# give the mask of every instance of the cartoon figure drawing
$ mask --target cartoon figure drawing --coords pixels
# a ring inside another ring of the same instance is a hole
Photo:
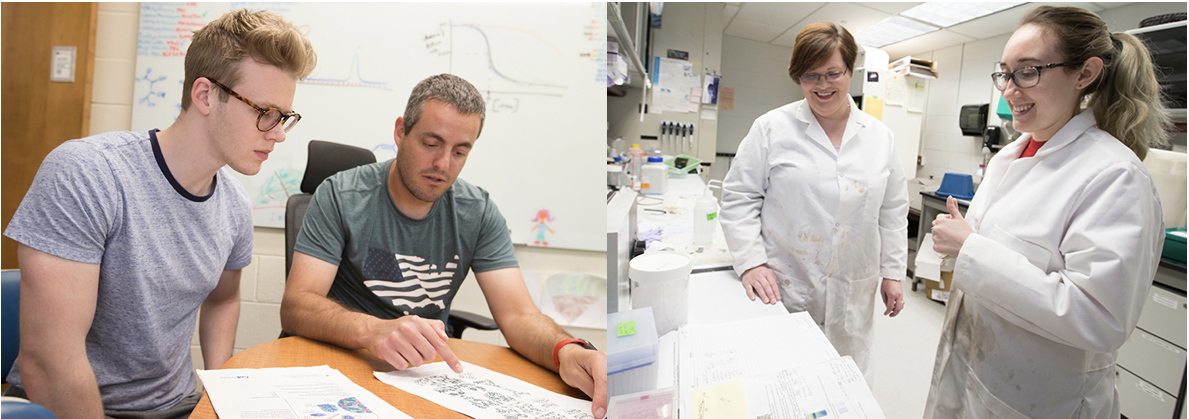
[[[537,232],[537,236],[533,243],[539,245],[548,246],[548,243],[545,238],[545,232],[547,229],[550,234],[555,234],[554,230],[550,229],[545,223],[547,221],[553,221],[555,217],[552,217],[547,209],[542,209],[537,214],[535,218],[530,221],[538,223],[531,229]]]

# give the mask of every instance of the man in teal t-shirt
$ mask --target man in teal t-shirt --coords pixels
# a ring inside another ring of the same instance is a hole
[[[574,339],[534,306],[514,255],[504,218],[484,190],[457,178],[482,129],[486,103],[473,85],[453,75],[441,74],[422,81],[412,91],[403,117],[397,119],[394,138],[398,150],[396,159],[351,169],[328,178],[315,192],[294,249],[293,263],[280,310],[284,332],[355,349],[363,348],[401,370],[428,362],[439,355],[458,373],[462,366],[446,344],[445,320],[452,300],[468,271],[473,270],[495,319],[510,346],[525,357],[560,374],[564,381],[593,397],[592,414],[602,419],[606,412],[606,355],[582,341]]]

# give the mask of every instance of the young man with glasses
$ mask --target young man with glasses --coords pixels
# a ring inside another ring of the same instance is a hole
[[[244,174],[255,175],[268,155],[300,118],[291,108],[297,81],[310,74],[317,60],[309,40],[277,13],[240,10],[226,14],[195,33],[186,55],[181,115],[167,130],[142,132],[113,132],[65,142],[48,155],[4,234],[19,242],[18,255],[22,271],[20,355],[7,380],[13,384],[5,394],[23,396],[48,408],[59,418],[185,418],[199,401],[189,348],[197,319],[205,369],[219,369],[232,353],[239,310],[240,270],[250,263],[252,244],[251,206],[246,191],[222,167],[226,165]]]
[[[457,178],[482,129],[486,104],[475,86],[457,76],[442,74],[426,78],[413,89],[403,117],[396,119],[394,139],[398,147],[397,158],[340,172],[324,181],[314,194],[295,245],[291,270],[281,307],[281,322],[285,332],[353,349],[366,349],[400,370],[431,361],[438,355],[458,373],[463,367],[448,346],[444,322],[451,303],[469,270],[474,272],[495,320],[511,348],[539,365],[558,372],[564,382],[587,393],[593,400],[591,413],[601,419],[606,413],[606,355],[586,342],[571,337],[533,304],[515,257],[506,222],[485,190]]]

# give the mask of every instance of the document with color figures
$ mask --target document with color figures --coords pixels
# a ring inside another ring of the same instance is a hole
[[[197,371],[219,419],[399,419],[412,418],[350,380],[339,371],[325,366],[313,367],[201,370]]]

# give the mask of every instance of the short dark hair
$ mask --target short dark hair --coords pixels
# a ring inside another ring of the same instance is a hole
[[[853,74],[858,48],[851,33],[842,26],[829,22],[822,21],[813,23],[805,27],[796,37],[790,61],[789,75],[796,84],[801,84],[800,77],[813,68],[826,62],[835,50],[840,52],[845,63],[847,71]]]
[[[469,82],[455,75],[443,73],[429,77],[417,84],[411,93],[405,109],[403,121],[406,132],[410,132],[420,117],[425,103],[431,99],[438,100],[450,105],[463,115],[479,115],[480,119],[479,133],[481,133],[485,117],[485,102],[479,91]]]

